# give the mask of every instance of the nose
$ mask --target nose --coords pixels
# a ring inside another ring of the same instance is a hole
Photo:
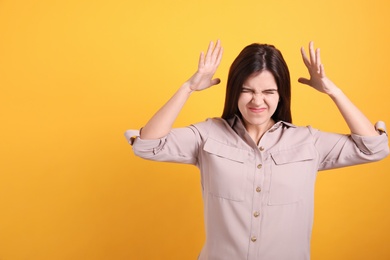
[[[251,102],[255,104],[262,104],[263,100],[264,97],[262,93],[261,92],[259,93],[253,93]]]

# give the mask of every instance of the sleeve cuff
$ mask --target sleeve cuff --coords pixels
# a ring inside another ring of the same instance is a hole
[[[146,157],[152,154],[154,155],[158,153],[162,148],[164,145],[166,141],[167,136],[157,139],[149,139],[145,140],[140,138],[140,133],[143,129],[139,130],[127,130],[124,135],[128,141],[128,142],[132,147],[135,154],[137,155]]]
[[[375,128],[379,134],[386,134],[387,136],[387,132],[385,123],[383,121],[379,121],[375,124]]]
[[[374,154],[388,148],[388,140],[386,126],[384,122],[380,121],[375,124],[375,128],[378,132],[381,135],[377,136],[361,136],[354,134],[351,135],[352,138],[361,151],[366,154]]]
[[[127,140],[130,145],[133,145],[135,139],[140,136],[140,131],[138,130],[127,130],[124,134]]]

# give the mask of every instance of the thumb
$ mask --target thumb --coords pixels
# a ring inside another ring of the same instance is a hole
[[[211,80],[210,84],[211,82],[211,86],[216,85],[217,85],[222,81],[218,78],[214,78],[216,79]]]
[[[298,82],[303,84],[310,85],[310,80],[306,78],[302,78],[302,77],[298,79]]]

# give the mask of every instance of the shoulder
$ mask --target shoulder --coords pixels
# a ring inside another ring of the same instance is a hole
[[[220,132],[225,132],[230,130],[231,128],[227,122],[224,119],[216,117],[214,118],[208,118],[204,121],[200,122],[190,125],[190,127],[195,129],[204,134],[208,134],[211,132],[219,131]]]
[[[229,122],[222,118],[216,117],[214,118],[209,118],[202,122],[194,124],[190,126],[194,131],[198,131],[204,142],[205,140],[212,139],[218,141],[218,142],[230,145],[237,145],[241,139],[238,135],[233,129]]]
[[[281,121],[276,124],[276,125],[279,124],[282,126],[284,134],[285,133],[291,132],[289,133],[296,133],[309,134],[311,135],[316,133],[317,131],[318,133],[318,129],[314,128],[310,125],[305,126],[301,126],[286,122],[282,121]],[[276,126],[277,128],[280,126]]]
[[[279,126],[276,126],[275,131],[279,133],[280,134],[276,134],[280,137],[280,142],[286,143],[290,145],[295,145],[307,143],[311,143],[315,142],[315,137],[318,131],[318,130],[309,125],[307,126],[299,126],[291,123],[283,122],[278,122]]]

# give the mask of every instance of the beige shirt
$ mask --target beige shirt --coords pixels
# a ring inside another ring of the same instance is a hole
[[[200,168],[206,233],[206,240],[199,257],[202,260],[239,260],[243,259],[280,260],[310,260],[310,242],[313,218],[314,187],[317,171],[376,161],[384,158],[389,154],[388,139],[383,122],[377,123],[376,128],[381,135],[374,137],[363,137],[355,135],[345,135],[321,132],[310,127],[300,127],[284,122],[278,122],[264,134],[257,146],[249,136],[239,118],[237,117],[228,121],[218,118],[211,119],[185,128],[173,129],[166,137],[156,140],[143,140],[138,137],[138,132],[128,130],[125,135],[132,145],[135,154],[145,159],[192,164]]]

